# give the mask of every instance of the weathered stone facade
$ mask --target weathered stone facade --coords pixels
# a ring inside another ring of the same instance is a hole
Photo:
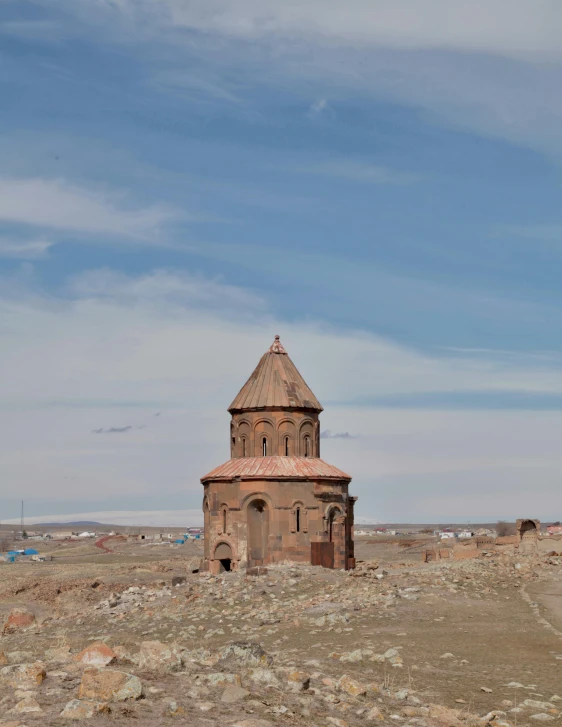
[[[320,459],[320,435],[319,416],[322,408],[277,338],[229,408],[232,418],[230,428],[231,459],[202,478],[205,492],[203,503],[205,527],[205,566],[213,572],[264,565],[285,560],[305,562],[337,568],[354,568],[353,533],[353,508],[356,498],[349,497],[348,488],[351,478],[345,473]]]

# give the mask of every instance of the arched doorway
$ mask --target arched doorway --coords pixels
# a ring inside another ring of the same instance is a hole
[[[232,570],[233,562],[233,557],[232,550],[229,544],[221,541],[216,547],[214,555],[214,559],[220,563],[220,566],[218,572],[228,572]]]
[[[521,539],[527,539],[536,538],[538,535],[536,524],[531,520],[526,520],[521,523],[520,531]]]
[[[269,510],[266,502],[261,499],[257,499],[250,502],[247,509],[248,539],[248,566],[252,567],[255,566],[263,565],[267,562],[268,550],[269,524]]]

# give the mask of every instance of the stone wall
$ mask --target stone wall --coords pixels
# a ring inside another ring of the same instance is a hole
[[[251,567],[287,560],[311,563],[311,542],[334,542],[334,568],[350,568],[350,560],[353,556],[353,498],[348,497],[348,483],[242,479],[229,482],[211,482],[206,484],[203,507],[205,515],[205,554],[210,571],[219,571],[222,567],[215,557],[216,550],[222,543],[231,550],[231,568]],[[228,549],[223,547],[221,558]]]

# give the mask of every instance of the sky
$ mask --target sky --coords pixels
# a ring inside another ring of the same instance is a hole
[[[360,520],[425,522],[537,518],[559,520],[562,459],[562,204],[562,4],[555,0],[423,0],[374,0],[0,0],[0,522],[18,517],[22,498],[29,517],[85,515],[154,521],[154,512],[196,522],[202,499],[200,477],[229,457],[228,405],[277,334],[322,405],[322,457],[350,473]]]

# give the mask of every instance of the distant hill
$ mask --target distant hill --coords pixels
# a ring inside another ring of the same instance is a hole
[[[46,527],[58,527],[81,526],[99,526],[103,524],[95,521],[72,521],[70,522],[66,522],[34,523],[31,524],[35,526]]]

